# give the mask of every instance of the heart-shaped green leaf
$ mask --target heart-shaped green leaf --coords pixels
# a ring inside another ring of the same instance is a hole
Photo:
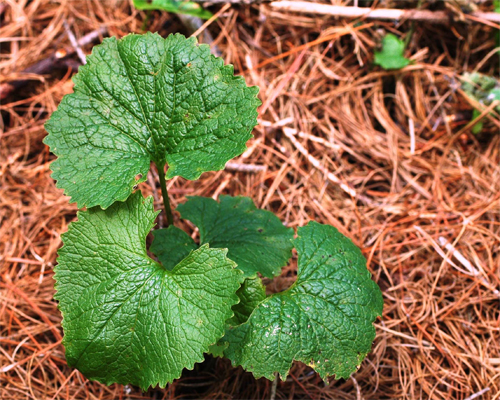
[[[312,367],[325,379],[330,375],[347,379],[358,367],[370,349],[375,336],[374,319],[382,314],[383,300],[379,287],[372,281],[361,251],[348,239],[331,226],[310,222],[307,226],[299,229],[295,245],[299,256],[297,281],[287,291],[267,297],[255,308],[246,322],[236,327],[230,327],[219,344],[222,349],[227,346],[223,353],[236,365],[240,365],[258,377],[264,377],[273,380],[275,371],[285,378],[294,360],[301,361]]]
[[[180,376],[183,368],[192,368],[195,363],[203,360],[203,354],[223,336],[227,320],[233,316],[231,307],[239,301],[236,293],[243,279],[234,262],[227,259],[225,250],[209,248],[205,245],[191,252],[170,271],[148,257],[145,245],[146,236],[154,224],[155,215],[152,198],[144,200],[139,192],[123,203],[117,203],[106,210],[97,207],[78,214],[79,220],[71,224],[67,233],[63,234],[64,245],[59,252],[58,264],[55,270],[57,298],[63,316],[64,340],[68,364],[77,368],[88,378],[97,380],[106,384],[117,383],[137,385],[144,389],[157,384],[163,386]]]
[[[279,219],[272,213],[265,210],[257,209],[252,200],[247,197],[220,196],[219,203],[210,198],[200,197],[189,197],[187,202],[178,206],[177,210],[181,213],[182,218],[190,220],[199,228],[201,244],[209,243],[211,247],[228,249],[228,257],[237,263],[239,268],[244,272],[246,277],[253,276],[258,272],[267,277],[279,275],[281,269],[289,260],[293,246],[293,229],[285,227]]]
[[[105,39],[101,45],[97,46],[74,78],[74,93],[66,95],[45,126],[49,134],[44,141],[58,157],[52,164],[53,177],[79,207],[92,207],[98,205],[105,209],[115,202],[127,199],[137,184],[145,180],[151,161],[161,168],[168,162],[167,180],[177,175],[193,181],[203,172],[223,169],[228,160],[242,153],[256,123],[258,100],[256,87],[247,87],[242,77],[234,77],[232,65],[224,66],[222,59],[211,56],[209,45],[197,45],[195,38],[186,38],[180,34],[170,35],[165,39],[156,34],[149,33],[144,35],[129,35],[119,40],[112,38]]]

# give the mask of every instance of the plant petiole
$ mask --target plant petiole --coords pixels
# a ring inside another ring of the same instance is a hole
[[[173,216],[168,195],[166,184],[164,166],[160,167],[156,164],[155,164],[158,171],[159,176],[162,195],[164,205],[164,209],[167,219],[167,226],[172,225],[173,225]]]

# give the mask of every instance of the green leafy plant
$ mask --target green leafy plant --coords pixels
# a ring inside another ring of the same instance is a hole
[[[403,40],[394,35],[389,33],[384,36],[382,40],[382,47],[380,51],[375,51],[374,64],[381,66],[384,70],[395,70],[400,69],[410,64],[410,60],[404,57],[405,44]]]
[[[211,18],[213,14],[208,11],[203,9],[200,4],[195,2],[182,0],[133,0],[134,7],[140,10],[161,10],[173,13],[189,15],[203,19],[207,19]]]
[[[242,77],[234,77],[232,68],[210,54],[209,47],[177,34],[164,39],[156,34],[141,35],[129,35],[120,40],[111,37],[95,48],[74,79],[74,93],[66,95],[45,126],[49,134],[45,140],[57,157],[51,167],[58,186],[83,210],[62,236],[63,243],[55,270],[56,296],[63,316],[64,342],[68,364],[79,369],[87,378],[106,383],[131,383],[144,389],[157,385],[164,386],[204,359],[206,353],[229,358],[235,366],[241,365],[258,377],[274,378],[276,372],[285,378],[294,359],[310,365],[323,377],[347,378],[357,369],[371,347],[375,334],[374,319],[381,315],[383,303],[380,289],[371,279],[362,252],[333,227],[312,222],[295,231],[284,226],[272,212],[258,209],[250,198],[221,196],[218,202],[209,198],[191,197],[177,208],[181,216],[199,227],[199,242],[174,225],[165,181],[175,176],[196,180],[202,172],[222,169],[229,159],[242,153],[257,121],[257,87],[247,87]],[[148,252],[145,239],[154,227],[157,214],[151,197],[144,199],[137,186],[144,181],[151,163],[157,167],[169,227],[153,230],[153,240]],[[267,296],[260,276],[276,277],[292,256],[293,247],[298,253],[298,279],[287,291]]]
[[[480,116],[482,111],[481,109],[490,105],[495,101],[500,101],[500,81],[499,81],[493,77],[475,72],[471,73],[464,73],[461,77],[461,87],[464,92],[471,102],[476,104],[472,114],[472,120],[473,120]],[[482,121],[478,121],[471,129],[472,133],[478,134],[482,131],[484,124]],[[495,109],[496,113],[500,113],[500,104]]]

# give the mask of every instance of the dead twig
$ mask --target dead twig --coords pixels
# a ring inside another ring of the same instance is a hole
[[[289,1],[288,0],[269,3],[271,7],[280,10],[333,16],[351,18],[362,18],[380,20],[391,20],[400,21],[405,20],[427,22],[439,24],[446,24],[453,20],[453,13],[445,11],[413,10],[385,9],[373,9],[365,7],[350,7],[313,3],[305,1]],[[469,14],[465,14],[465,18],[471,22],[492,23],[493,27],[500,23],[500,14],[491,12],[473,12]]]
[[[499,291],[488,282],[477,269],[473,267],[471,263],[467,260],[443,237],[439,238],[440,243],[449,253],[447,254],[443,251],[436,241],[425,231],[420,226],[414,225],[415,230],[422,234],[423,237],[427,239],[436,251],[447,263],[460,272],[468,276],[478,277],[483,286],[492,291],[495,296],[499,296]],[[450,259],[449,255],[453,255],[462,265],[467,268],[466,272]]]
[[[191,35],[196,37],[197,36],[203,32],[207,30],[205,29],[222,14],[229,8],[232,6],[229,4],[225,4],[219,11],[210,18]]]
[[[72,31],[67,21],[63,21],[64,28],[69,39],[71,44],[76,52],[83,65],[87,64],[86,63],[86,56]]]
[[[443,247],[465,267],[467,271],[457,268],[461,272],[465,274],[480,278],[484,286],[492,290],[496,297],[500,297],[500,292],[495,288],[485,279],[484,275],[484,271],[480,271],[472,265],[472,263],[467,259],[450,243],[443,236],[438,237],[439,244]]]
[[[477,398],[488,392],[490,389],[488,386],[487,388],[480,390],[482,391],[477,392],[470,396],[465,399],[466,400],[472,400]]]
[[[248,164],[244,164],[233,162],[227,162],[226,165],[225,169],[230,171],[243,172],[249,172],[256,173],[264,171],[267,169],[267,166],[263,165]]]
[[[275,400],[276,396],[278,380],[278,373],[275,373],[275,378],[272,384],[270,399],[271,400]]]
[[[296,135],[307,140],[311,141],[332,149],[336,151],[342,150],[342,146],[334,144],[320,137],[315,136],[304,132],[295,130],[296,129],[287,128],[288,132],[294,135]]]

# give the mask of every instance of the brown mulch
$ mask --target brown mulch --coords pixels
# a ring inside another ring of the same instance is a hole
[[[312,219],[335,226],[363,249],[370,270],[383,291],[385,304],[383,318],[376,321],[377,334],[372,351],[351,379],[325,383],[307,367],[297,362],[287,380],[278,384],[275,399],[500,399],[500,143],[498,115],[485,114],[482,134],[470,133],[472,108],[460,88],[460,74],[476,70],[494,77],[500,74],[493,27],[477,23],[441,25],[346,20],[274,11],[265,5],[231,6],[207,28],[223,58],[252,85],[260,86],[260,122],[245,154],[232,162],[264,166],[253,171],[237,171],[238,167],[205,174],[195,183],[177,177],[168,182],[174,207],[190,195],[216,196],[220,193],[251,196],[259,207],[274,211],[288,227],[302,226]],[[270,399],[272,384],[232,366],[227,360],[208,359],[165,389],[151,389],[145,393],[134,387],[93,383],[65,363],[60,314],[53,298],[53,271],[61,235],[76,216],[76,207],[56,188],[48,167],[54,158],[42,141],[46,134],[43,125],[64,95],[72,91],[71,77],[80,59],[74,54],[43,75],[21,72],[59,50],[71,47],[63,24],[66,20],[77,38],[103,27],[118,38],[130,32],[157,31],[164,36],[174,32],[189,33],[177,17],[166,13],[134,11],[126,1],[83,0],[79,1],[9,0],[0,3],[0,85],[26,78],[29,82],[1,99],[0,140],[0,399],[172,399],[177,398]],[[385,71],[373,65],[373,54],[385,31],[410,38],[408,52],[414,62],[402,71]],[[279,291],[293,280],[294,264],[269,286]],[[160,193],[153,176],[139,189],[155,196],[157,209],[161,208]],[[491,2],[481,2],[480,9],[491,10]],[[429,0],[422,6],[443,7]],[[380,1],[387,7],[402,2]],[[178,225],[192,232],[185,221]],[[92,45],[82,48],[88,55]]]

